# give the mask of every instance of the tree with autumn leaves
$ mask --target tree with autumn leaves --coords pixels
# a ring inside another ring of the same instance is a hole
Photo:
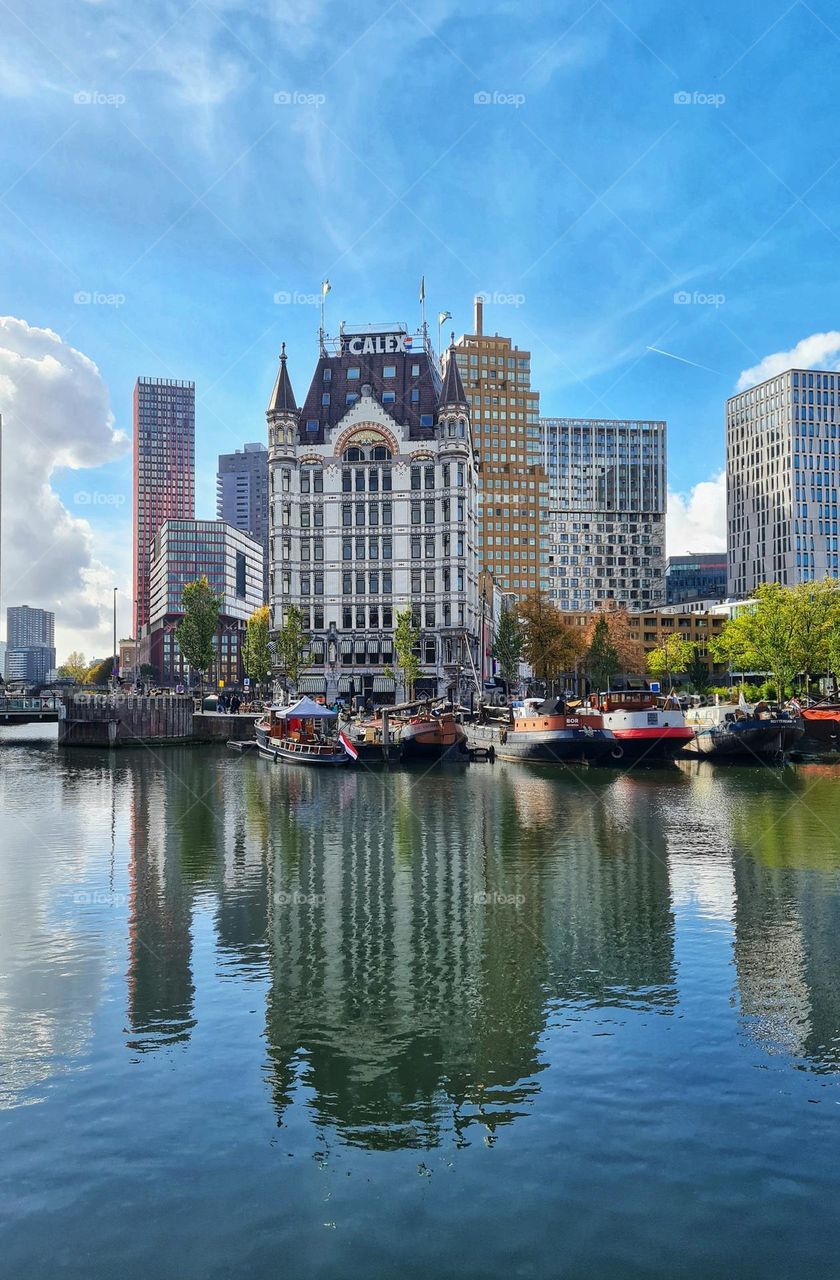
[[[537,590],[526,595],[519,603],[518,611],[522,634],[522,652],[524,659],[531,667],[536,677],[545,682],[547,692],[551,691],[558,677],[573,670],[584,649],[582,637],[566,620],[545,591]]]

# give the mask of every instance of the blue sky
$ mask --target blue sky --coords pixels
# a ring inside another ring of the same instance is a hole
[[[560,0],[552,5],[385,2],[356,6],[309,0],[288,7],[273,0],[91,2],[13,1],[1,7],[0,77],[4,130],[0,217],[4,269],[1,312],[54,332],[96,364],[109,392],[116,430],[130,431],[132,385],[137,374],[179,376],[197,382],[198,514],[213,514],[216,454],[261,437],[280,341],[287,341],[295,390],[302,395],[314,364],[319,282],[330,276],[329,321],[418,320],[418,279],[425,274],[429,314],[451,309],[458,333],[471,327],[472,297],[480,289],[503,299],[486,307],[486,326],[533,350],[533,379],[546,414],[667,418],[672,489],[685,494],[717,475],[723,463],[723,404],[745,369],[837,325],[833,286],[840,245],[840,148],[835,91],[840,71],[840,16],[825,1],[749,0],[700,6],[665,0]],[[95,560],[125,578],[130,512],[130,458],[124,443],[83,473],[53,467],[50,481],[72,516],[89,519]],[[719,503],[707,516],[721,535]]]

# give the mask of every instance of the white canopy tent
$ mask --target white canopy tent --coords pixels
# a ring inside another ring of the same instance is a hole
[[[288,706],[275,706],[271,708],[277,719],[287,720],[292,719],[333,719],[337,718],[337,712],[326,707],[305,696],[300,698],[294,703]]]

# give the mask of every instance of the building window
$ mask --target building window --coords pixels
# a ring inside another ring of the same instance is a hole
[[[383,368],[383,378],[396,378],[396,365],[385,365]]]

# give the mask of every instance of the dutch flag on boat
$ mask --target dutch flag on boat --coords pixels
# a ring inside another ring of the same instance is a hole
[[[340,731],[338,737],[346,753],[354,760],[358,760],[358,751],[352,742],[343,731]]]

